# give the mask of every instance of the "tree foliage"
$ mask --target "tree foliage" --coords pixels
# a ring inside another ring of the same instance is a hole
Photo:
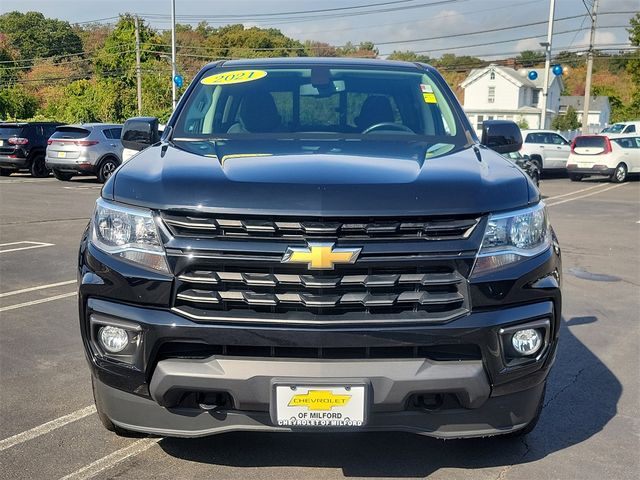
[[[532,67],[545,61],[545,53],[540,51],[526,50],[518,55],[515,60],[519,64],[524,67]]]
[[[557,115],[553,120],[551,124],[551,128],[555,130],[564,131],[571,131],[580,128],[581,124],[578,120],[577,113],[573,106],[569,106],[566,113],[562,115]]]
[[[414,62],[430,63],[432,61],[430,57],[426,55],[418,54],[414,52],[410,51],[395,51],[389,55],[387,59]]]
[[[78,53],[82,51],[82,42],[80,38],[68,22],[44,17],[43,13],[35,12],[22,13],[17,11],[13,11],[0,16],[0,31],[9,38],[10,42],[19,52],[22,59],[40,58]]]
[[[31,118],[36,114],[38,104],[36,98],[28,93],[21,86],[12,86],[12,87],[0,90],[0,117],[17,120]]]

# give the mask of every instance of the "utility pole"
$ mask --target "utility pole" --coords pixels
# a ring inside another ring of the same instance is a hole
[[[584,109],[582,117],[582,134],[584,135],[588,133],[588,115],[590,107],[590,97],[593,62],[593,54],[595,39],[597,15],[598,4],[598,0],[594,0],[593,9],[590,15],[592,21],[591,26],[590,39],[587,63],[587,68],[584,99]]]
[[[136,55],[136,65],[137,87],[137,112],[139,117],[141,115],[142,107],[142,95],[141,72],[141,66],[140,43],[140,36],[139,19],[136,15],[134,18],[135,25]]]
[[[547,38],[546,42],[540,44],[545,47],[546,54],[545,65],[542,94],[543,98],[543,106],[541,114],[540,129],[546,129],[546,121],[548,102],[549,75],[551,56],[551,50],[553,33],[553,29],[555,6],[555,0],[550,0],[549,14]]]
[[[173,108],[175,111],[177,101],[176,100],[176,87],[175,78],[177,74],[176,65],[176,41],[175,6],[175,0],[171,0],[171,12],[172,34],[172,73],[171,77],[172,89],[172,102]]]

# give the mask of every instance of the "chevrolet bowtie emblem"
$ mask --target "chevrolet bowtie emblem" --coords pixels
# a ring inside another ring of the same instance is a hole
[[[282,263],[306,263],[309,269],[324,269],[333,270],[335,264],[346,263],[354,263],[361,251],[361,248],[334,248],[334,243],[309,243],[307,247],[288,247],[282,259]]]

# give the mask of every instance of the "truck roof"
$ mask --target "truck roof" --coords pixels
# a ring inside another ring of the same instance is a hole
[[[223,66],[227,67],[242,66],[264,66],[320,65],[344,67],[349,66],[387,67],[420,69],[425,68],[434,68],[424,64],[405,61],[359,58],[339,57],[278,57],[276,58],[265,58],[243,59],[218,61],[209,63],[206,67]]]

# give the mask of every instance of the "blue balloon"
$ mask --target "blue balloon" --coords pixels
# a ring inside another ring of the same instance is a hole
[[[552,71],[554,74],[554,75],[558,76],[563,74],[563,69],[561,65],[557,64],[552,67]]]
[[[528,78],[533,81],[534,80],[536,80],[538,76],[538,73],[535,71],[533,70],[528,72]]]
[[[184,82],[184,80],[182,76],[180,75],[175,75],[173,80],[174,80],[175,85],[179,88],[180,88],[183,86]]]

